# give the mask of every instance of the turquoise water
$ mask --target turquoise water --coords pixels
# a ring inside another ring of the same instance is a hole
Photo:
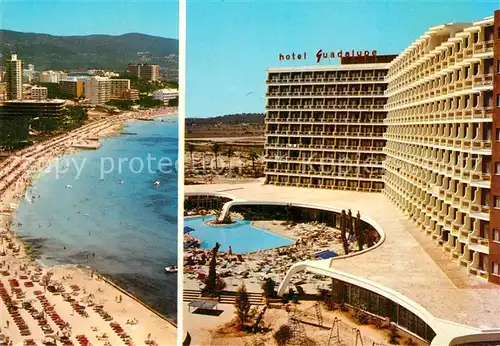
[[[214,219],[214,216],[185,218],[184,225],[192,228],[196,231],[190,233],[195,237],[202,240],[201,248],[214,248],[216,241],[221,244],[220,251],[227,252],[230,245],[233,253],[245,253],[268,249],[293,244],[293,240],[286,238],[280,236],[252,226],[248,220],[233,220],[237,222],[231,225],[215,226],[207,225],[205,221]]]
[[[177,274],[164,274],[164,267],[177,264],[177,173],[175,167],[166,168],[165,158],[161,167],[157,162],[164,156],[176,164],[178,153],[177,117],[165,117],[163,122],[159,119],[150,122],[144,121],[129,122],[124,130],[138,135],[122,135],[101,140],[102,147],[96,151],[83,151],[54,162],[49,169],[43,172],[27,192],[28,198],[22,201],[15,215],[14,226],[16,232],[30,244],[43,264],[83,264],[91,266],[172,319],[176,319]],[[156,162],[150,159],[149,170],[147,162],[148,153]],[[125,159],[134,161],[131,166],[125,163]],[[68,172],[56,173],[57,167]],[[141,160],[145,169],[139,172]],[[159,185],[153,186],[154,181],[160,181]],[[118,164],[122,158],[121,172]],[[111,161],[116,168],[111,169]]]

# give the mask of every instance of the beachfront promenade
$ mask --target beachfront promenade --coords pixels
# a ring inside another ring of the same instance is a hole
[[[157,115],[175,114],[174,110],[163,111],[129,112],[106,117],[88,124],[78,129],[22,150],[0,162],[0,343],[2,335],[8,337],[13,345],[22,345],[28,340],[33,340],[33,344],[40,345],[45,341],[55,339],[62,345],[151,345],[175,345],[177,330],[175,326],[143,305],[135,299],[100,277],[89,269],[70,266],[43,267],[30,259],[22,243],[11,230],[12,213],[31,180],[52,161],[62,156],[76,151],[74,146],[84,143],[95,142],[98,138],[116,133],[125,121],[136,118],[147,119]],[[43,278],[47,272],[54,273],[46,283],[58,290],[54,293],[46,289]],[[69,333],[69,338],[63,338]]]
[[[406,216],[399,211],[383,194],[288,187],[265,185],[261,182],[242,184],[213,184],[185,186],[185,194],[215,194],[227,196],[235,201],[228,204],[248,203],[261,204],[274,203],[315,206],[320,209],[335,210],[350,209],[355,213],[359,210],[362,218],[385,234],[385,239],[379,246],[361,255],[324,261],[311,261],[304,263],[302,269],[310,268],[312,272],[337,277],[339,273],[348,276],[363,288],[362,280],[367,280],[370,285],[378,287],[381,292],[387,291],[417,308],[417,315],[427,315],[424,320],[435,320],[434,326],[441,328],[433,344],[439,345],[446,340],[450,340],[450,335],[470,334],[482,330],[497,328],[500,334],[500,287],[468,276],[446,258],[449,254],[436,247],[432,241],[408,221]]]

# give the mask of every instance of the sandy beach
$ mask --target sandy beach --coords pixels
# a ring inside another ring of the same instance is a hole
[[[17,206],[26,189],[39,172],[57,158],[86,147],[98,147],[98,138],[117,134],[125,121],[134,119],[149,120],[156,116],[177,114],[177,108],[163,108],[153,110],[128,112],[104,117],[75,130],[22,150],[0,162],[0,344],[4,335],[12,345],[24,345],[27,341],[39,345],[48,340],[59,340],[57,344],[72,345],[176,345],[176,326],[149,309],[108,282],[90,268],[68,265],[45,267],[32,259],[24,245],[11,230],[12,212]]]

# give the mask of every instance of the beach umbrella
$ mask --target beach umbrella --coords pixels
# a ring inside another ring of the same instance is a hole
[[[184,228],[184,234],[187,234],[191,232],[195,231],[193,228],[186,226]]]

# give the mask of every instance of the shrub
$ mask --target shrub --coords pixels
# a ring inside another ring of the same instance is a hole
[[[368,324],[370,319],[370,315],[369,315],[365,312],[361,310],[357,310],[356,313],[356,318],[359,324],[364,325]]]
[[[261,287],[263,291],[263,293],[265,297],[269,297],[271,298],[275,296],[275,285],[276,285],[275,281],[271,278],[267,278],[264,282]]]
[[[399,341],[400,336],[396,327],[392,326],[390,329],[389,343],[393,345],[398,345],[400,344]]]
[[[236,314],[240,325],[244,324],[249,321],[251,305],[249,301],[249,297],[246,288],[244,284],[237,289],[237,294],[234,305]]]
[[[338,305],[335,300],[334,297],[334,295],[330,292],[328,292],[324,297],[323,299],[324,303],[326,309],[332,311],[332,310],[336,310]]]
[[[384,321],[382,321],[382,320],[378,318],[375,318],[371,320],[371,324],[377,329],[382,329],[384,326]]]
[[[405,345],[411,346],[415,346],[418,344],[410,337],[409,336],[406,340]]]
[[[282,325],[274,334],[273,336],[278,346],[281,346],[286,345],[293,335],[291,328],[287,325]]]

